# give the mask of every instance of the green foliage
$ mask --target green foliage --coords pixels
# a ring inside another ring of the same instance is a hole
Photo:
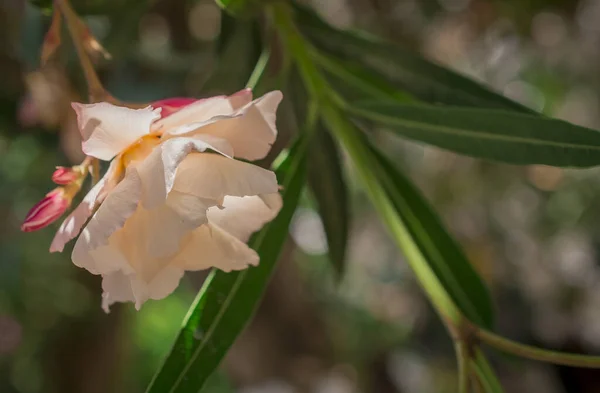
[[[283,195],[284,205],[277,217],[251,239],[250,244],[260,256],[260,265],[256,267],[237,272],[226,273],[215,269],[206,280],[187,316],[183,326],[168,357],[148,388],[147,393],[196,393],[202,388],[207,379],[215,370],[229,348],[248,322],[259,301],[277,261],[280,252],[287,237],[287,230],[304,186],[306,165],[306,138],[302,138],[291,150],[289,155],[276,171],[280,183],[284,188]]]
[[[388,78],[389,84],[403,90],[395,94],[410,94],[425,102],[459,106],[467,106],[505,109],[527,113],[532,113],[532,111],[496,93],[474,81],[433,63],[414,53],[369,35],[338,30],[332,27],[318,17],[313,11],[297,5],[295,8],[298,27],[310,42],[325,53],[333,54],[343,59],[362,62],[364,67],[370,69],[381,78]]]
[[[382,102],[358,104],[353,112],[393,131],[402,136],[471,156],[514,164],[543,164],[557,166],[588,167],[600,164],[600,133],[594,130],[574,125],[560,120],[524,114],[494,110],[429,106],[421,105],[399,105]]]

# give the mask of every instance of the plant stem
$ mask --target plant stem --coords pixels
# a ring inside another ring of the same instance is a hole
[[[534,360],[556,364],[575,367],[594,368],[600,368],[600,356],[591,356],[567,353],[543,349],[523,344],[516,342],[475,326],[472,326],[475,336],[485,343],[495,348],[507,353]]]
[[[467,345],[464,341],[455,341],[454,344],[457,361],[458,369],[458,393],[468,393],[469,379],[469,349]]]
[[[451,332],[455,333],[463,318],[460,312],[427,263],[424,257],[414,242],[408,230],[396,213],[392,204],[381,185],[371,171],[375,166],[368,150],[357,133],[357,129],[340,112],[334,105],[336,102],[328,92],[328,84],[312,60],[306,45],[291,19],[290,10],[283,4],[272,5],[273,20],[282,35],[283,40],[297,64],[310,96],[319,103],[320,113],[324,122],[348,152],[371,200],[402,250],[429,298],[437,311]]]
[[[262,52],[252,73],[245,87],[253,90],[261,80],[269,61],[271,54],[270,48],[266,47]]]
[[[54,0],[56,5],[63,15],[70,35],[75,46],[80,63],[83,70],[88,88],[89,102],[109,101],[114,101],[111,95],[107,93],[99,79],[92,62],[89,57],[82,39],[79,18],[70,5],[68,0]]]

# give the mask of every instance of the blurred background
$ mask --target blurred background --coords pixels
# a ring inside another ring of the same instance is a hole
[[[47,253],[56,226],[26,235],[18,230],[29,208],[53,187],[50,178],[54,166],[79,163],[82,158],[79,136],[69,102],[84,100],[85,84],[68,36],[57,60],[39,70],[40,46],[51,19],[48,11],[21,0],[0,1],[0,393],[70,393],[143,392],[170,346],[204,275],[189,273],[176,293],[164,300],[147,302],[139,313],[130,304],[114,306],[108,316],[100,310],[100,280],[70,263],[70,248],[63,254]],[[352,227],[345,277],[337,284],[326,256],[327,246],[321,222],[308,195],[294,218],[289,241],[256,317],[233,347],[206,392],[283,393],[350,393],[453,392],[457,383],[452,343],[415,283],[412,274],[348,171],[348,180],[352,190]],[[492,289],[497,312],[497,331],[515,339],[544,347],[587,353],[600,352],[600,204],[600,170],[562,170],[543,166],[518,167],[484,162],[380,134],[376,134],[430,199]],[[331,0],[308,2],[335,26],[361,28],[385,37],[489,85],[509,97],[546,114],[593,128],[600,128],[600,0]],[[108,90],[122,100],[144,102],[172,96],[199,96],[234,92],[244,86],[259,52],[251,23],[225,17],[211,0],[74,0],[90,27],[114,58],[110,61],[96,58],[98,71]],[[507,392],[600,392],[600,371],[567,368],[525,361],[495,354],[493,358]],[[291,120],[280,110],[282,141],[288,140]],[[220,32],[226,26],[231,35],[224,45]]]

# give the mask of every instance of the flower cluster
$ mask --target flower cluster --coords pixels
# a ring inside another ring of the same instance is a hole
[[[275,217],[282,205],[274,172],[237,159],[252,161],[265,157],[276,137],[275,113],[282,96],[277,90],[253,101],[251,90],[243,90],[229,97],[223,96],[200,100],[170,99],[157,102],[143,109],[132,109],[107,103],[87,104],[73,104],[82,138],[82,150],[90,157],[110,162],[108,170],[63,222],[50,247],[51,252],[62,251],[66,243],[78,236],[71,256],[74,264],[102,277],[103,307],[107,312],[111,303],[133,301],[138,309],[147,299],[162,299],[176,288],[185,271],[216,267],[224,271],[239,270],[259,263],[259,256],[245,244],[249,236]],[[50,193],[29,212],[22,229],[26,231],[42,228],[58,218],[67,210],[88,171],[88,164],[70,168],[57,167],[52,179],[61,186]]]

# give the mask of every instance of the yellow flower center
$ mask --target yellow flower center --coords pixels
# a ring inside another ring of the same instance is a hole
[[[153,133],[141,137],[121,152],[114,160],[118,160],[114,171],[107,183],[106,189],[110,190],[116,186],[124,177],[126,167],[132,163],[132,162],[141,161],[147,157],[151,152],[161,141],[161,134]]]
[[[136,141],[124,150],[120,155],[121,165],[126,168],[131,162],[136,161],[140,161],[146,158],[150,153],[160,142],[160,136],[156,134],[149,134],[142,137]]]

